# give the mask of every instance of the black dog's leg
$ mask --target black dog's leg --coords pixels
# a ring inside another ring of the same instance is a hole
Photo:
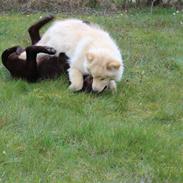
[[[37,65],[36,58],[37,54],[33,52],[32,51],[32,47],[30,46],[26,48],[26,50],[25,48],[27,57],[26,64],[26,71],[27,69],[26,77],[27,81],[32,82],[36,82],[38,78]]]
[[[26,49],[27,57],[27,61],[37,60],[36,59],[36,57],[38,53],[44,53],[52,55],[56,53],[56,50],[54,48],[46,46],[38,46],[32,45],[34,46],[28,46]]]
[[[2,57],[2,62],[5,67],[7,67],[7,62],[9,55],[15,52],[16,52],[17,49],[22,47],[18,46],[15,46],[10,48],[9,48],[5,50],[2,54],[1,59]]]
[[[41,39],[39,31],[40,29],[41,28],[46,24],[55,18],[54,17],[54,16],[51,15],[49,16],[44,17],[30,27],[29,28],[28,30],[31,40],[33,46],[35,44]]]
[[[26,48],[26,52],[27,58],[26,65],[27,65],[26,67],[28,72],[27,73],[27,80],[30,82],[35,82],[38,78],[37,63],[36,58],[38,53],[39,53],[55,54],[56,50],[50,47],[36,46],[30,46]]]

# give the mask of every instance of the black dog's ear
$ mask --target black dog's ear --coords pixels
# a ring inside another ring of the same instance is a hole
[[[70,58],[63,52],[62,51],[59,55],[60,60],[61,59],[68,60]]]
[[[90,25],[90,22],[86,20],[83,20],[83,23]]]

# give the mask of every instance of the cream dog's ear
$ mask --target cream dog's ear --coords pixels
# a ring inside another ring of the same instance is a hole
[[[121,66],[119,62],[115,61],[112,61],[107,64],[107,68],[108,70],[112,70],[113,69],[118,70],[120,67]]]
[[[87,60],[90,62],[92,62],[93,61],[95,57],[94,53],[90,52],[89,51],[86,55]]]

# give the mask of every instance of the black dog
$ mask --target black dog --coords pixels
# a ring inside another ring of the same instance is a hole
[[[67,69],[69,68],[68,59],[69,59],[65,53],[60,53],[58,57],[54,55],[56,51],[55,52],[54,48],[43,46],[38,46],[34,45],[41,39],[39,32],[40,28],[41,28],[46,24],[55,18],[52,16],[48,16],[43,18],[31,26],[28,30],[32,42],[32,46],[29,46],[24,49],[19,46],[16,46],[5,50],[2,55],[2,61],[3,65],[7,68],[12,76],[12,77],[17,78],[25,79],[29,82],[36,82],[37,80],[44,79],[52,79],[57,77],[64,73],[67,73]],[[88,92],[92,91],[92,78],[89,76],[84,76],[84,80],[83,91],[87,91]],[[23,51],[26,51],[26,60],[20,59],[19,56]],[[45,53],[47,54],[37,61],[36,58],[38,53]]]

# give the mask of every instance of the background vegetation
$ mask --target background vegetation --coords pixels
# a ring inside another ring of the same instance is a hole
[[[182,9],[183,5],[183,0],[0,0],[0,9],[5,11],[12,10],[31,11],[35,11],[39,10],[43,11],[62,12],[74,11],[81,10],[79,11],[84,10],[93,9],[91,10],[101,9],[114,12],[123,9],[127,10],[128,8],[132,7],[139,8],[143,8],[147,6],[160,6],[165,7],[170,6],[178,9]]]

